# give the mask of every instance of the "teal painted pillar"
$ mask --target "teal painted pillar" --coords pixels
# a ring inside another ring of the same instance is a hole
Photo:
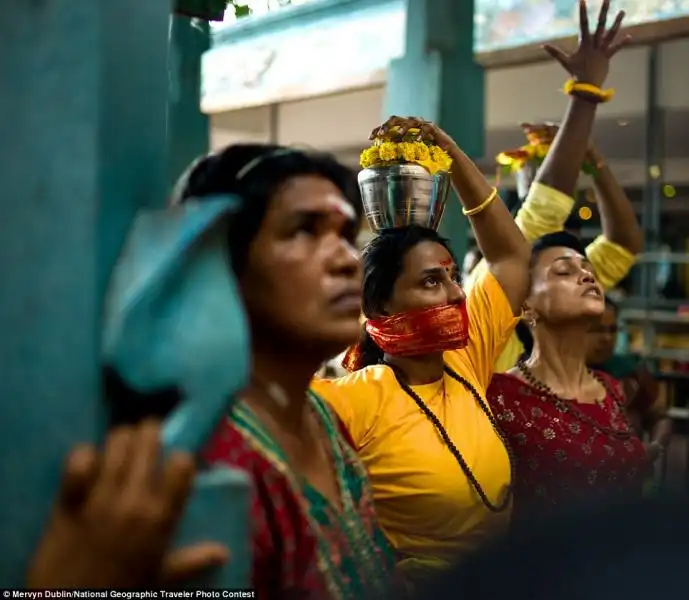
[[[0,4],[0,140],[4,147],[0,164],[2,231],[0,238],[0,269],[3,292],[0,296],[0,480],[2,484],[2,506],[0,511],[1,587],[22,587],[27,563],[41,533],[55,494],[65,454],[79,441],[96,441],[102,437],[105,417],[100,389],[100,312],[105,285],[133,215],[140,206],[163,205],[167,183],[166,112],[168,90],[167,51],[170,5],[165,0],[49,1],[3,0]]]
[[[201,73],[201,56],[210,48],[210,27],[207,21],[196,20],[181,16],[173,16],[171,26],[171,47],[170,94],[168,132],[168,180],[171,187],[193,159],[209,151],[209,119],[200,109],[202,80]]]
[[[436,123],[451,135],[467,155],[475,159],[482,157],[484,148],[484,71],[474,60],[473,42],[474,30],[474,0],[407,0],[406,54],[391,64],[386,92],[385,107],[385,118],[393,114],[401,116],[418,116]],[[468,243],[468,224],[457,201],[449,201],[440,231],[450,239],[452,248],[460,259],[466,251]]]

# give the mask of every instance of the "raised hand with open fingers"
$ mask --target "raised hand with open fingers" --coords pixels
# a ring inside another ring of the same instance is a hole
[[[160,424],[146,421],[139,426],[118,428],[109,435],[103,453],[87,445],[75,450],[68,458],[63,477],[62,488],[43,538],[33,559],[27,578],[27,586],[31,588],[132,588],[161,582],[170,583],[198,573],[204,569],[225,563],[228,551],[214,542],[168,552],[171,538],[178,523],[190,492],[195,471],[193,457],[185,454],[174,454],[164,460],[160,451]]]
[[[584,83],[599,87],[603,86],[608,75],[610,59],[622,48],[630,43],[632,37],[619,35],[623,20],[625,15],[624,11],[618,12],[611,27],[607,29],[607,21],[610,4],[610,0],[604,0],[599,13],[597,25],[595,31],[591,32],[590,28],[586,0],[579,0],[580,26],[578,48],[570,55],[558,47],[548,44],[543,45],[544,50],[553,58],[558,61],[577,83]]]

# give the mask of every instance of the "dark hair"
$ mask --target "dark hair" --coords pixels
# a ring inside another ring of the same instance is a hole
[[[544,235],[534,241],[532,245],[532,256],[531,261],[533,266],[542,251],[555,247],[562,247],[569,248],[585,256],[586,252],[586,247],[578,237],[567,231],[562,230]]]
[[[531,266],[533,267],[536,263],[540,254],[545,250],[555,247],[565,247],[574,250],[582,255],[586,255],[586,248],[578,237],[567,231],[558,231],[543,236],[535,240],[532,246]],[[522,320],[516,325],[516,334],[524,349],[521,359],[525,359],[529,357],[533,349],[533,337],[529,328]]]
[[[391,298],[395,284],[403,269],[405,255],[419,243],[428,241],[440,244],[448,251],[456,263],[456,257],[449,246],[449,242],[432,229],[414,225],[412,226],[383,230],[365,246],[362,252],[363,274],[363,291],[362,306],[364,315],[368,318],[380,317],[384,312],[384,306]],[[383,357],[383,352],[363,329],[359,345],[363,355],[363,365],[367,366],[380,363]]]
[[[571,231],[580,232],[583,226],[583,222],[576,211],[572,211],[566,220],[563,226],[564,230]]]
[[[513,216],[516,216],[521,207],[523,203],[523,199],[519,197],[517,190],[515,190],[504,188],[500,188],[500,197],[502,198],[505,205]]]
[[[191,197],[200,198],[221,194],[235,194],[243,198],[243,204],[231,222],[228,238],[231,252],[232,266],[236,273],[241,273],[245,265],[250,244],[259,229],[271,198],[291,178],[302,175],[317,175],[329,180],[339,189],[355,210],[358,217],[362,216],[362,204],[355,173],[327,153],[307,152],[271,144],[234,144],[200,159],[192,165],[181,181],[173,202],[183,202]]]

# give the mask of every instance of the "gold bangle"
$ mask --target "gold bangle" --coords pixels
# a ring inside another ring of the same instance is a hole
[[[474,216],[480,213],[486,209],[497,197],[498,193],[497,187],[493,187],[491,192],[487,199],[479,205],[471,209],[463,208],[462,212],[465,216],[470,217]]]

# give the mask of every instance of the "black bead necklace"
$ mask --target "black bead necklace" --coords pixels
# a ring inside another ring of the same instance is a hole
[[[484,491],[471,469],[439,420],[423,400],[404,380],[402,375],[396,367],[385,363],[393,372],[400,386],[407,395],[412,398],[426,417],[433,425],[447,447],[458,463],[461,469],[486,508],[493,513],[501,513],[509,507],[512,495],[514,482],[516,478],[516,462],[513,450],[498,424],[494,416],[483,399],[471,383],[448,366],[444,364],[444,372],[470,392],[476,402],[489,420],[493,428],[505,447],[510,465],[510,483],[503,497],[498,504],[493,504]]]
[[[620,440],[626,440],[632,437],[633,433],[622,413],[623,402],[615,390],[611,388],[605,380],[593,371],[589,370],[590,375],[602,385],[606,392],[606,396],[612,397],[616,409],[622,417],[623,425],[620,429],[611,426],[607,427],[579,410],[574,402],[564,400],[557,395],[549,386],[537,379],[525,362],[521,361],[516,365],[526,382],[539,391],[560,410],[571,415],[576,419],[590,426],[598,432]]]

